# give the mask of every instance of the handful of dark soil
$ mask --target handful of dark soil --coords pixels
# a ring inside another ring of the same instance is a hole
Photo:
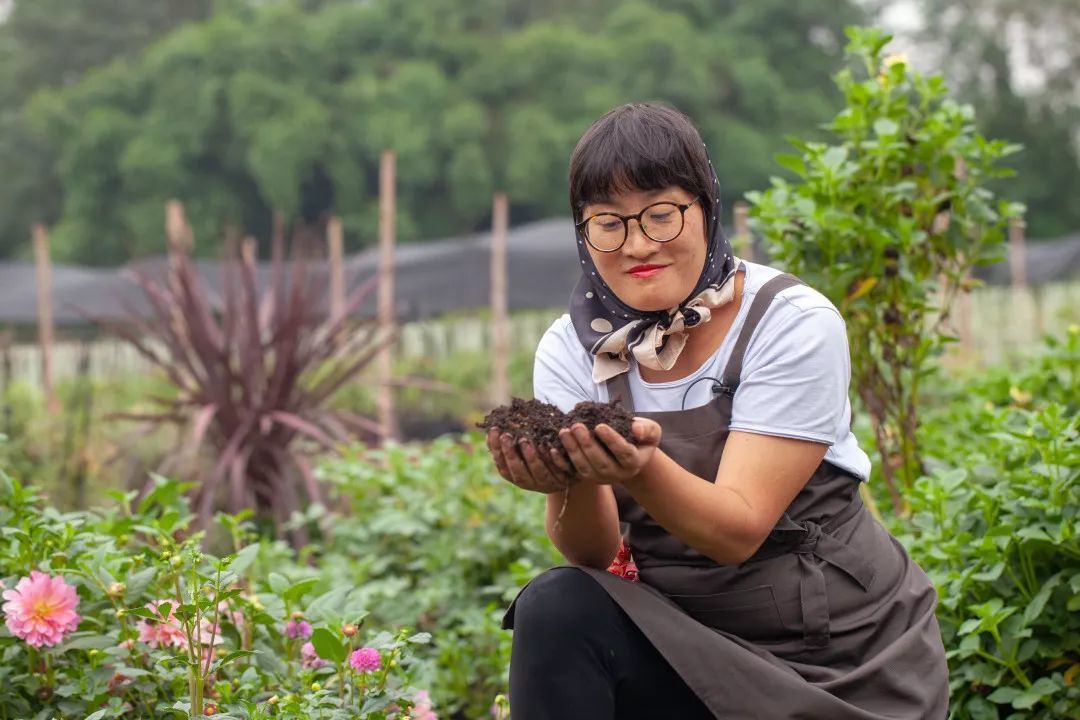
[[[629,442],[636,444],[631,428],[634,415],[619,406],[588,401],[577,404],[569,414],[562,412],[555,406],[535,400],[523,400],[515,397],[509,406],[501,406],[492,410],[477,427],[487,430],[496,427],[502,432],[508,433],[517,441],[527,439],[539,450],[541,459],[551,467],[555,467],[554,462],[550,457],[550,449],[557,449],[569,461],[558,435],[560,430],[579,422],[594,431],[598,424],[607,424]]]

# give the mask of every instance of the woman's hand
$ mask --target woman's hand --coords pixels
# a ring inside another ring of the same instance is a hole
[[[566,489],[573,478],[573,470],[559,453],[552,451],[556,469],[552,468],[540,458],[538,449],[526,439],[517,444],[509,434],[500,432],[498,428],[492,428],[487,435],[487,446],[491,452],[500,475],[513,484],[523,489],[547,494]]]
[[[635,418],[632,425],[632,432],[638,444],[630,443],[606,424],[596,425],[595,434],[579,422],[570,428],[561,430],[559,437],[567,451],[576,472],[583,480],[597,484],[608,484],[621,483],[636,477],[651,459],[661,440],[661,428],[656,422],[643,418]]]

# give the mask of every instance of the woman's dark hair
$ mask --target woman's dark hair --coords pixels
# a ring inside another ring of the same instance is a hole
[[[570,200],[575,222],[582,220],[581,214],[586,204],[602,201],[621,191],[641,190],[648,191],[676,185],[705,200],[703,207],[712,208],[716,200],[716,189],[712,181],[707,152],[698,131],[688,117],[673,108],[651,103],[634,103],[620,106],[610,110],[592,124],[579,141],[571,157],[569,177]]]

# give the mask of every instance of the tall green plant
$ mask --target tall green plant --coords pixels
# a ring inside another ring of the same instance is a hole
[[[946,322],[955,297],[973,286],[968,274],[973,265],[999,260],[1007,218],[1022,212],[1021,206],[996,199],[986,183],[1010,173],[998,163],[1020,147],[998,140],[988,140],[974,130],[973,109],[949,99],[943,78],[915,73],[902,59],[883,55],[891,37],[876,29],[848,28],[850,66],[834,76],[846,102],[840,113],[825,127],[836,138],[830,143],[790,140],[799,154],[778,156],[778,162],[797,176],[796,181],[774,178],[770,190],[748,194],[755,228],[763,235],[775,260],[825,294],[844,313],[851,342],[853,384],[872,421],[884,473],[896,511],[903,512],[902,490],[910,488],[923,471],[916,440],[920,383],[933,369],[933,359],[951,338]]]

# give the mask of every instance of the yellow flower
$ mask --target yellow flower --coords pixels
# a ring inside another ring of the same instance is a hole
[[[1026,406],[1031,402],[1032,398],[1031,394],[1023,391],[1017,387],[1010,387],[1009,395],[1017,406]]]
[[[894,65],[901,64],[905,66],[908,64],[906,55],[903,53],[896,53],[887,55],[883,58],[878,77],[878,81],[880,85],[884,85],[888,78],[889,72]]]
[[[884,57],[882,61],[883,67],[888,68],[897,64],[901,64],[908,65],[908,59],[906,53],[892,53]]]

